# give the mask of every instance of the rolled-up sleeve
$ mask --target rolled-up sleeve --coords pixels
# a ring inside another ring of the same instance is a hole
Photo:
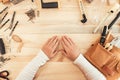
[[[88,80],[106,80],[106,77],[97,69],[85,58],[81,53],[78,58],[73,62],[78,65],[85,75]]]
[[[36,57],[29,63],[28,64],[17,77],[15,80],[33,80],[34,77],[36,73],[40,66],[44,65],[49,59],[44,53],[41,49],[40,51]]]

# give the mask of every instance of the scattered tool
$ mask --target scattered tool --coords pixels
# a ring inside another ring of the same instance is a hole
[[[21,38],[17,35],[13,35],[12,38],[13,40],[19,43],[19,45],[17,51],[17,52],[21,52],[21,50],[24,44]]]
[[[18,42],[22,42],[22,39],[17,35],[13,35],[12,38],[14,41]]]
[[[107,31],[108,29],[107,28],[109,27],[105,26],[104,27],[101,37],[100,42],[101,45],[104,45],[106,38]]]
[[[5,7],[0,13],[1,14],[9,8],[7,7]]]
[[[109,43],[106,43],[105,48],[106,49],[109,51],[114,47],[112,46],[117,46],[115,47],[120,48],[120,36],[115,38]]]
[[[15,10],[12,17],[12,19],[10,25],[7,29],[4,30],[4,32],[8,30],[8,29],[12,29],[14,21],[14,19],[16,14]]]
[[[14,21],[16,13],[15,10],[12,17],[11,23],[9,27],[9,29],[13,29],[12,28]]]
[[[86,23],[87,21],[87,20],[84,8],[83,3],[83,2],[84,1],[80,0],[80,4],[79,2],[81,12],[83,19],[81,21],[82,23]]]
[[[27,15],[29,18],[29,20],[33,20],[36,16],[35,15],[35,10],[32,9],[28,11],[24,14],[28,14]]]
[[[119,9],[120,5],[119,4],[115,4],[106,15],[103,19],[94,30],[93,33],[96,33],[100,27],[104,24],[111,15]]]
[[[9,77],[9,72],[6,70],[2,71],[0,73],[0,78],[2,78],[4,80],[9,80],[8,75]]]
[[[106,43],[105,48],[106,49],[109,51],[113,48],[113,45],[109,43]]]
[[[7,11],[1,20],[0,18],[0,24],[1,24],[3,20],[4,20],[8,13]]]
[[[112,40],[113,41],[109,43],[117,47],[118,48],[120,48],[120,36],[116,37],[116,38]]]
[[[42,1],[44,0],[41,0],[41,4],[42,8],[58,8],[58,2],[46,2],[46,3]]]
[[[1,56],[0,57],[0,68],[4,67],[5,64],[12,59],[10,56],[6,57],[3,55]],[[0,79],[1,80],[1,77]],[[2,80],[3,80],[3,79],[2,78]]]
[[[10,57],[6,58],[4,56],[0,56],[0,63],[6,63],[4,62],[8,61],[12,59]]]
[[[0,27],[1,30],[10,20],[9,18],[6,22],[5,20],[5,24],[4,22]]]
[[[120,10],[117,15],[109,25],[108,24],[108,29],[112,29],[111,28],[118,19],[120,16]]]
[[[90,3],[94,0],[85,0],[89,3]]]
[[[9,35],[10,37],[12,34],[19,22],[17,21],[14,26]]]
[[[15,5],[25,0],[12,0],[11,2]]]
[[[2,38],[0,38],[0,52],[2,55],[6,53],[5,48],[5,46]]]

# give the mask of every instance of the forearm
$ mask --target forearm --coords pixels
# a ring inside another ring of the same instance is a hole
[[[78,58],[74,61],[75,65],[76,63],[84,73],[88,80],[106,80],[105,76],[99,71],[90,63],[88,63],[90,62],[85,59],[87,58],[84,58],[84,57],[81,53]]]
[[[43,51],[40,51],[36,57],[29,63],[28,64],[22,71],[15,80],[33,80],[34,77],[36,73],[40,66],[44,65],[49,59],[44,53]]]

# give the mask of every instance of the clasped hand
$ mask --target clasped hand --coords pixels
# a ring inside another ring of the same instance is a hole
[[[79,56],[80,52],[79,48],[78,48],[71,38],[70,38],[66,36],[62,36],[60,40],[58,37],[59,36],[54,36],[51,38],[43,45],[42,50],[50,59],[52,58],[60,51],[66,56],[70,59],[73,60],[74,60]],[[58,46],[61,44],[63,49],[62,50],[58,50]]]

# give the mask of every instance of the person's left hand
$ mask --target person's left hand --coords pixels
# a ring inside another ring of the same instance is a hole
[[[58,52],[57,48],[59,45],[59,40],[57,36],[54,36],[51,38],[43,45],[42,50],[50,59],[54,57]]]
[[[72,40],[72,39],[66,36],[63,36],[61,40],[61,43],[64,50],[62,50],[62,53],[66,55],[66,56],[72,60],[74,60],[79,56],[80,52],[80,51],[79,49],[76,45]]]

